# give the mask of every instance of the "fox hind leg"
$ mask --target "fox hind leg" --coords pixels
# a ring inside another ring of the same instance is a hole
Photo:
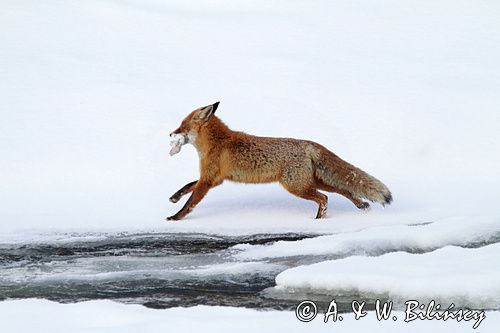
[[[279,181],[286,190],[292,194],[304,199],[313,201],[318,204],[318,210],[316,215],[316,219],[325,218],[327,211],[328,197],[324,194],[318,191],[317,186],[315,186],[314,171],[310,160],[304,160],[298,159],[289,163],[289,167],[284,170]]]
[[[343,190],[337,187],[332,186],[325,184],[322,182],[318,182],[317,184],[318,188],[325,191],[337,193],[345,197],[351,201],[357,208],[364,210],[368,209],[371,205],[369,203],[355,197],[348,191],[347,190]]]
[[[296,195],[302,198],[315,201],[318,205],[318,210],[315,218],[318,219],[324,218],[326,216],[328,203],[328,197],[324,194],[315,189],[311,188],[306,191]]]
[[[304,199],[309,200],[315,201],[318,205],[318,209],[317,214],[315,218],[318,219],[326,217],[328,202],[328,197],[324,194],[320,192],[316,189],[311,187],[305,190],[301,190],[290,187],[285,184],[283,184],[285,188],[292,194]]]

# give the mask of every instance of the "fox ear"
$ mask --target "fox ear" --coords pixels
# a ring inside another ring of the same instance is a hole
[[[201,120],[208,120],[211,116],[216,110],[217,109],[220,102],[216,102],[216,103],[207,106],[200,109],[198,112],[197,118]]]
[[[216,113],[215,112],[218,107],[220,103],[220,101],[218,101],[212,105],[213,109],[212,113]]]

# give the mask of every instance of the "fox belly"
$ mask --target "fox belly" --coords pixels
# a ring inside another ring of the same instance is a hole
[[[281,181],[284,175],[289,173],[290,169],[303,169],[302,171],[309,171],[307,167],[301,168],[306,164],[312,163],[306,155],[309,143],[299,140],[284,138],[272,138],[247,136],[242,139],[235,141],[226,152],[222,158],[223,173],[226,179],[237,182],[252,183],[265,183]]]
[[[233,159],[231,164],[226,164],[225,179],[236,182],[249,183],[268,183],[278,181],[281,173],[281,168],[276,161],[263,161],[259,162],[255,160],[250,160],[240,157]]]
[[[243,183],[269,183],[278,181],[279,175],[273,170],[268,170],[264,169],[260,170],[258,169],[248,170],[244,170],[236,168],[232,170],[227,174],[226,179],[231,181]]]
[[[278,181],[281,174],[281,161],[272,158],[270,153],[263,151],[240,151],[236,154],[230,153],[223,157],[222,161],[222,173],[225,179],[236,182],[249,183],[268,183]]]

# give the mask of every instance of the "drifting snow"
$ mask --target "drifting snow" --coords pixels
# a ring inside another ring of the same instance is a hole
[[[414,226],[406,225],[401,225],[369,228],[358,231],[341,233],[296,241],[279,241],[271,245],[251,245],[245,244],[233,246],[234,250],[243,250],[234,256],[241,259],[258,259],[276,257],[283,257],[307,255],[329,255],[342,256],[358,254],[373,255],[399,250],[408,251],[427,251],[448,245],[457,245],[462,246],[492,242],[500,240],[500,217],[479,217],[467,216],[446,219],[427,224]]]
[[[470,249],[449,246],[426,254],[412,254],[400,252],[387,254],[377,257],[352,257],[293,268],[280,273],[276,278],[277,289],[285,289],[289,291],[306,289],[311,291],[333,293],[338,292],[356,295],[367,294],[403,301],[410,299],[428,300],[433,299],[449,303],[453,302],[458,305],[489,309],[500,307],[500,273],[498,266],[500,259],[500,242],[480,248]]]

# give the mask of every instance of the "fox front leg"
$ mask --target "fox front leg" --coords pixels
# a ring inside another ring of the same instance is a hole
[[[179,220],[183,218],[194,209],[195,206],[200,202],[210,189],[212,186],[207,183],[202,183],[198,181],[194,187],[192,195],[190,197],[180,211],[174,215],[166,218],[169,220]]]
[[[187,184],[180,189],[169,198],[169,199],[172,203],[176,203],[177,202],[185,195],[191,192],[192,192],[198,181],[197,180]]]

